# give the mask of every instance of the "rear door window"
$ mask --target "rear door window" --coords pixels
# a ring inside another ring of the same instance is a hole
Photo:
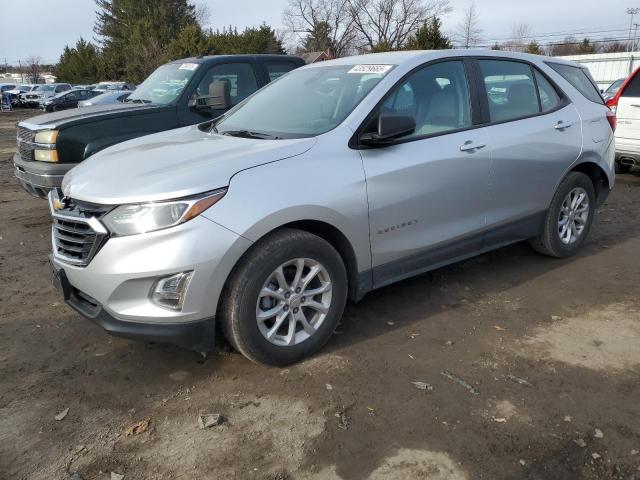
[[[269,81],[273,81],[292,70],[296,68],[295,64],[291,62],[273,62],[265,62],[264,64],[268,74]]]
[[[530,116],[540,113],[540,107],[532,70],[528,64],[519,62],[500,60],[480,60],[478,61],[488,100],[490,121],[494,123],[507,121]]]
[[[539,94],[542,111],[544,113],[549,112],[555,109],[560,105],[562,101],[555,88],[541,73],[536,70],[535,72],[535,76]]]
[[[604,102],[595,83],[592,79],[590,74],[585,68],[569,65],[548,62],[548,65],[559,74],[586,98],[591,101],[596,103],[603,104]]]

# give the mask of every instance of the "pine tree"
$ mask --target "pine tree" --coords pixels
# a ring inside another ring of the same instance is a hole
[[[56,75],[59,81],[74,83],[92,83],[98,80],[99,53],[96,47],[91,43],[80,38],[74,47],[66,46],[55,69]]]
[[[313,27],[304,40],[303,49],[306,52],[328,51],[333,52],[335,50],[332,39],[332,28],[327,22],[321,21],[315,23]]]
[[[525,53],[540,55],[543,55],[543,51],[540,45],[535,41],[531,41],[524,50]]]
[[[100,72],[107,78],[125,78],[130,81],[140,82],[160,63],[168,46],[174,38],[178,37],[184,27],[196,24],[195,7],[186,0],[96,0],[97,8],[97,18],[94,30],[102,41],[103,64]]]
[[[408,49],[423,50],[434,50],[449,49],[453,48],[451,41],[441,32],[441,19],[434,17],[428,22],[424,22],[423,24],[409,40],[407,46]]]

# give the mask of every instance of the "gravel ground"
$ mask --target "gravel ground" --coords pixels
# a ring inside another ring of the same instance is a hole
[[[254,365],[235,353],[221,353],[205,358],[185,350],[113,338],[66,307],[49,285],[46,270],[50,226],[46,203],[25,194],[14,179],[9,158],[15,146],[15,121],[33,115],[33,111],[0,113],[0,479],[65,479],[78,472],[85,479],[109,479],[112,471],[131,479],[171,478],[208,479],[482,479],[640,479],[640,314],[635,290],[640,283],[640,215],[636,207],[640,192],[640,175],[622,175],[607,203],[599,211],[585,250],[575,258],[557,261],[537,255],[525,244],[515,245],[372,292],[361,303],[348,306],[342,325],[328,346],[312,359],[284,370]],[[226,422],[203,431],[197,426],[199,413],[223,414]],[[142,420],[140,432],[127,435],[127,428]],[[433,389],[419,390],[412,382],[427,382]]]

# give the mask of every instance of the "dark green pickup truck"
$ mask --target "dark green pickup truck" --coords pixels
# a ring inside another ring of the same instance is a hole
[[[266,84],[291,70],[304,65],[304,61],[299,57],[283,55],[234,55],[191,58],[171,62],[159,67],[129,96],[125,103],[68,110],[37,116],[17,124],[18,150],[14,157],[15,174],[26,191],[43,199],[51,189],[61,186],[63,175],[77,164],[98,151],[120,142],[152,133],[204,122],[219,116]]]

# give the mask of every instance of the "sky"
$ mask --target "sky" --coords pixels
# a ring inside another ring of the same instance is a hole
[[[540,0],[476,0],[483,42],[488,45],[511,36],[515,24],[526,23],[530,26],[533,34],[545,41],[560,41],[566,32],[584,32],[595,38],[614,37],[627,39],[630,19],[626,12],[627,7],[640,7],[640,0]],[[2,16],[0,31],[0,63],[14,64],[31,56],[40,56],[45,63],[55,63],[66,44],[74,45],[79,37],[94,39],[95,4],[93,0],[28,0],[21,9],[31,13],[19,17],[19,22]],[[240,29],[265,22],[278,30],[282,29],[282,12],[289,0],[195,0],[207,5],[211,15],[210,24],[214,29],[232,25]],[[452,11],[443,18],[444,31],[453,33],[461,21],[471,0],[450,0]],[[0,0],[0,13],[10,12],[17,3],[13,0]],[[640,14],[633,23],[640,23]]]

